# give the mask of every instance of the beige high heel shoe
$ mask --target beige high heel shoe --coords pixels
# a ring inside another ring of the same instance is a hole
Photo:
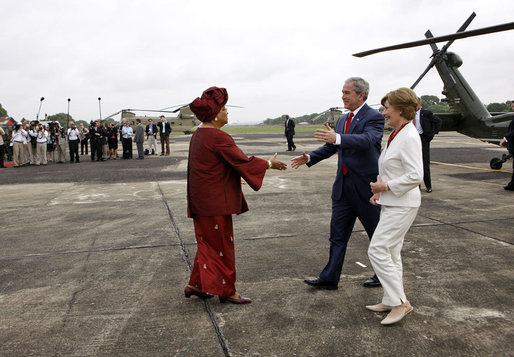
[[[368,310],[376,312],[386,312],[391,311],[392,307],[381,303],[374,305],[369,305],[365,306]]]
[[[395,308],[397,307],[393,307],[391,311],[387,316],[386,318],[381,321],[382,326],[383,325],[390,325],[398,322],[403,319],[403,317],[413,311],[413,308],[411,304],[407,301],[406,301],[396,309]]]

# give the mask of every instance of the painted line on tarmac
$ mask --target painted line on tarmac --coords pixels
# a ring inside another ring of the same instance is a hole
[[[480,146],[489,146],[492,144],[488,144],[484,142],[469,142],[455,141],[447,140],[435,139],[430,143],[442,143],[457,144],[461,145]],[[498,146],[495,148],[499,148]]]
[[[483,168],[465,165],[457,164],[444,163],[442,162],[430,161],[431,164],[437,164],[447,166],[451,166],[465,168],[477,170],[495,172],[499,172],[510,173],[510,171],[504,170],[498,170]]]
[[[178,244],[161,244],[157,245],[144,245],[123,247],[113,248],[103,248],[83,250],[67,251],[55,252],[37,253],[18,256],[14,256],[0,257],[0,261],[8,261],[24,259],[35,258],[42,258],[60,256],[72,255],[85,254],[96,253],[109,252],[130,250],[145,249],[154,249],[158,248],[178,246]]]
[[[182,239],[179,228],[175,221],[173,214],[167,200],[164,195],[159,183],[157,183],[157,187],[161,195],[164,204],[167,210],[170,221],[178,240],[182,255],[186,263],[189,272],[192,272],[193,266],[191,262],[190,255],[185,243]],[[212,307],[211,303],[206,299],[204,299],[204,305],[206,310],[208,314],[216,334],[219,345],[222,351],[224,356],[229,357],[230,355],[226,342],[220,327],[217,321],[218,321]]]
[[[447,225],[455,228],[460,230],[464,230],[468,232],[473,233],[486,238],[512,246],[514,244],[510,242],[497,237],[491,236],[474,230],[463,226],[460,224],[475,223],[479,223],[495,221],[505,221],[509,222],[513,219],[508,217],[501,219],[481,220],[477,221],[471,220],[473,221],[450,222],[446,222],[436,218],[433,218],[419,214],[417,215],[440,223],[433,225]],[[415,227],[420,227],[424,225],[418,225]]]

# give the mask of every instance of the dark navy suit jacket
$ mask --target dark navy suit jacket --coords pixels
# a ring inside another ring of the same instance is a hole
[[[509,125],[508,132],[506,136],[504,137],[507,139],[508,149],[511,154],[514,154],[514,118]]]
[[[420,113],[420,124],[423,131],[423,135],[430,141],[432,140],[435,134],[439,133],[441,126],[442,122],[440,118],[434,115],[432,111],[421,108]]]
[[[307,166],[311,166],[322,160],[330,157],[337,152],[338,154],[338,169],[332,192],[332,200],[341,200],[343,192],[343,181],[342,164],[344,163],[352,178],[361,180],[365,183],[367,188],[369,188],[369,182],[375,182],[378,174],[378,160],[381,150],[381,142],[383,134],[384,124],[384,118],[381,113],[365,104],[352,120],[347,134],[343,134],[346,120],[349,114],[342,116],[338,121],[335,128],[336,133],[341,134],[341,145],[336,145],[327,143],[310,153],[310,160]]]

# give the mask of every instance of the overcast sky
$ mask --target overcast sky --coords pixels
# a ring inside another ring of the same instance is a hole
[[[35,119],[41,97],[45,97],[40,117],[67,111],[67,98],[71,98],[70,113],[75,119],[89,120],[99,118],[99,96],[103,117],[125,108],[159,109],[190,102],[211,85],[226,87],[229,93],[229,104],[239,105],[245,108],[229,108],[229,122],[235,124],[256,123],[285,114],[296,116],[323,111],[333,106],[341,106],[341,88],[346,77],[360,76],[371,82],[369,104],[379,103],[381,97],[391,90],[412,84],[428,64],[431,51],[429,46],[383,53],[359,59],[350,54],[374,48],[421,39],[428,28],[436,36],[455,32],[474,10],[477,14],[468,30],[514,21],[514,2],[510,0],[462,0],[452,1],[426,0],[354,1],[330,0],[245,1],[241,0],[158,1],[102,0],[79,1],[71,0],[0,0],[1,8],[0,102],[12,117]],[[460,70],[483,102],[503,102],[514,99],[514,30],[456,41],[450,48],[461,56],[464,62]],[[442,83],[434,68],[416,88],[418,95],[432,94],[441,97]]]

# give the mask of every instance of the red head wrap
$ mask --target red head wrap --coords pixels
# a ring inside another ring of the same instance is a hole
[[[192,111],[199,120],[203,122],[208,122],[214,119],[223,107],[228,101],[228,94],[226,88],[211,87],[204,91],[201,98],[196,98],[189,106]]]

